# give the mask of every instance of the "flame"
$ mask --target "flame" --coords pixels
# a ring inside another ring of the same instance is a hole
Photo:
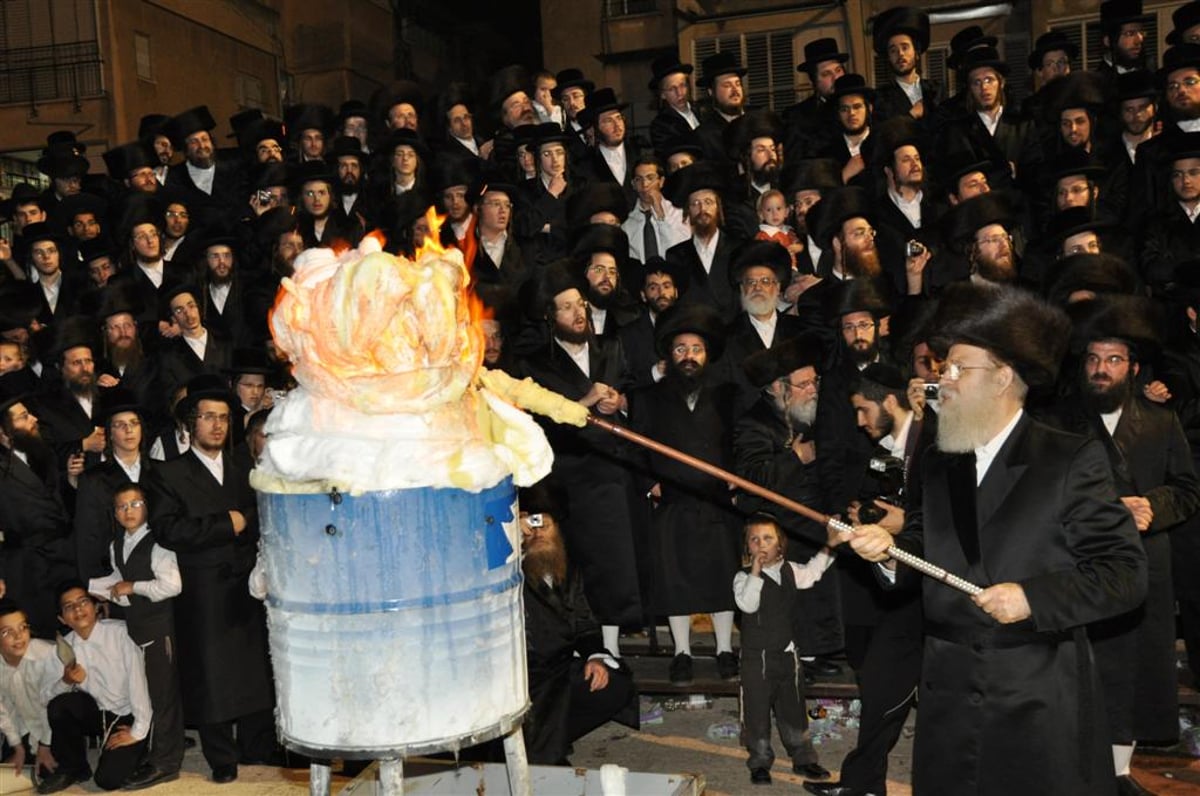
[[[469,288],[471,276],[462,253],[455,247],[441,246],[439,232],[445,220],[431,206],[425,217],[431,232],[411,260],[380,251],[381,236],[374,232],[355,250],[316,250],[302,254],[294,277],[284,281],[271,314],[271,329],[278,347],[293,359],[297,381],[315,392],[341,400],[367,412],[422,412],[463,398],[465,388],[476,380],[483,360],[484,342],[481,322],[485,308]]]

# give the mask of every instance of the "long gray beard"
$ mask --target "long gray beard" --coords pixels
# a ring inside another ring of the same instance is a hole
[[[787,418],[791,427],[796,430],[811,428],[816,419],[817,405],[817,400],[815,399],[801,403],[792,403],[787,406],[786,411]]]

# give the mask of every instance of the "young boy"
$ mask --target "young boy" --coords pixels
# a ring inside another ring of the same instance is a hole
[[[775,757],[770,738],[770,719],[773,710],[778,732],[793,763],[793,771],[810,779],[826,779],[830,773],[821,766],[807,729],[802,670],[792,637],[792,613],[796,608],[796,590],[813,587],[833,562],[832,548],[843,540],[830,529],[825,547],[804,565],[785,561],[786,539],[774,517],[762,513],[753,515],[743,526],[751,564],[733,577],[735,602],[743,614],[741,629],[741,691],[742,741],[749,753],[748,765],[753,785],[771,784],[770,770]]]
[[[75,662],[61,666],[61,681],[72,689],[51,699],[47,709],[52,735],[51,747],[58,769],[39,784],[39,793],[54,793],[87,779],[91,772],[87,758],[87,736],[101,734],[102,747],[95,775],[95,784],[108,791],[124,786],[142,757],[151,723],[152,713],[141,652],[127,632],[124,621],[98,619],[95,603],[79,581],[69,581],[58,588],[59,620],[72,629],[65,639],[74,651]]]
[[[68,691],[68,686],[61,682],[62,666],[56,657],[55,646],[49,641],[32,638],[27,617],[14,601],[0,599],[0,694],[0,705],[8,720],[1,727],[11,753],[4,761],[19,774],[25,763],[29,750],[35,750],[35,761],[39,778],[44,779],[52,774],[58,766],[51,751],[51,731],[47,716],[47,703],[51,696]]]
[[[122,787],[127,790],[141,789],[178,778],[184,753],[184,727],[175,654],[173,598],[180,593],[182,584],[175,553],[156,544],[147,524],[148,509],[144,492],[139,485],[130,482],[117,487],[111,504],[117,527],[109,550],[114,573],[89,581],[89,591],[102,599],[109,599],[125,608],[126,624],[129,635],[143,651],[146,677],[154,719],[149,758]]]

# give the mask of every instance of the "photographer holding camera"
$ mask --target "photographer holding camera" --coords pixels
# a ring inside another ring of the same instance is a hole
[[[820,794],[885,793],[888,753],[897,741],[915,696],[921,665],[921,600],[918,592],[887,592],[874,584],[875,624],[847,624],[845,628],[846,655],[856,674],[862,701],[861,725],[856,746],[842,763],[839,783],[805,783],[806,790]],[[927,405],[921,413],[914,412],[909,398],[910,382],[893,366],[878,362],[867,365],[851,384],[849,397],[858,426],[876,444],[858,500],[851,503],[848,512],[853,521],[876,523],[896,534],[903,526],[905,504],[919,497],[920,458],[936,438],[937,416]]]

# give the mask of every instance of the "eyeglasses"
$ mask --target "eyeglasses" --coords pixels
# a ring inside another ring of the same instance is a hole
[[[617,276],[619,273],[619,269],[615,266],[608,266],[600,264],[592,264],[586,269],[589,274],[613,276]]]
[[[230,413],[225,413],[207,412],[198,415],[198,419],[208,423],[218,424],[216,423],[227,424],[230,420]]]
[[[988,75],[983,77],[971,80],[970,82],[973,87],[990,87],[998,83],[998,79],[994,76]]]
[[[1103,358],[1095,354],[1088,354],[1085,358],[1086,365],[1094,368],[1099,366],[1102,362],[1110,367],[1116,368],[1130,360],[1128,358],[1118,355],[1109,355]]]
[[[199,308],[195,301],[190,301],[184,304],[170,308],[173,315],[182,316],[189,310]]]
[[[775,285],[779,284],[779,280],[774,277],[746,277],[741,280],[742,287],[748,291],[760,286],[765,288],[769,288]]]
[[[145,501],[141,499],[135,499],[135,500],[124,502],[116,505],[115,508],[117,512],[124,512],[133,509],[141,509],[145,507]]]
[[[799,391],[803,391],[811,388],[814,390],[818,389],[821,381],[820,376],[816,376],[811,379],[800,382],[793,382],[787,379],[781,379],[780,381],[789,385],[793,388]]]
[[[688,202],[688,206],[693,209],[702,208],[712,208],[717,206],[717,199],[710,197],[706,197],[701,199],[693,199]]]
[[[869,331],[875,329],[875,323],[872,321],[862,321],[855,323],[847,323],[842,325],[841,328],[844,333],[863,332]]]
[[[1078,184],[1079,183],[1066,187],[1057,189],[1057,196],[1061,197],[1068,196],[1078,196],[1086,194],[1091,188],[1090,183]]]
[[[694,355],[703,354],[706,352],[705,346],[700,344],[694,344],[690,345],[680,344],[675,346],[671,349],[673,354],[677,356],[683,356],[690,353]]]
[[[841,113],[849,113],[863,110],[867,107],[862,101],[857,103],[843,104],[839,105],[838,110]]]
[[[1190,179],[1200,179],[1200,168],[1190,168],[1185,170],[1172,170],[1170,176],[1172,180],[1181,180],[1185,178]]]
[[[135,420],[123,421],[116,421],[111,424],[114,430],[124,432],[140,428],[142,424],[140,420],[134,419]]]
[[[636,175],[632,178],[631,182],[636,185],[652,184],[662,178],[655,171],[654,173],[643,175]]]
[[[1171,81],[1166,84],[1166,89],[1168,93],[1174,93],[1179,91],[1183,88],[1191,89],[1200,84],[1200,76],[1190,76],[1180,81]]]
[[[14,627],[6,627],[0,631],[0,639],[8,640],[18,636],[23,636],[29,634],[31,627],[27,622]]]
[[[157,230],[137,233],[132,236],[134,241],[141,242],[145,242],[159,239],[159,234]]]
[[[849,237],[856,239],[861,239],[865,237],[875,238],[877,232],[873,227],[867,226],[854,229],[849,232]]]
[[[172,219],[188,219],[191,215],[185,211],[166,211],[165,216]]]
[[[65,614],[69,612],[80,611],[93,604],[91,598],[86,596],[70,602],[62,603],[60,607],[61,612]]]
[[[975,366],[965,365],[955,362],[947,362],[940,375],[942,379],[949,381],[958,381],[962,376],[964,371],[973,370],[996,370],[1000,366],[994,365],[985,365]]]

